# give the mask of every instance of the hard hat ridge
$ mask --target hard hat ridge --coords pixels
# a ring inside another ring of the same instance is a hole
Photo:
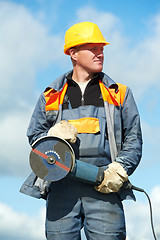
[[[105,45],[109,44],[105,39],[102,34],[99,28],[95,23],[89,22],[80,22],[82,23],[78,23],[72,26],[66,31],[65,38],[64,53],[68,55],[69,55],[69,49],[76,46],[88,43],[102,43]]]

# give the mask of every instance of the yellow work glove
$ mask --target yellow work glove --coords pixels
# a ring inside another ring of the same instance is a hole
[[[117,162],[112,162],[114,163],[109,164],[107,169],[104,172],[104,178],[101,184],[100,185],[95,187],[96,190],[100,192],[105,193],[118,192],[122,186],[124,182],[128,180],[128,176],[126,172],[122,166]]]
[[[77,134],[78,132],[76,128],[70,123],[66,121],[62,120],[61,122],[56,124],[52,127],[49,130],[47,135],[52,136],[56,136],[68,141],[71,143],[75,143],[76,141]]]

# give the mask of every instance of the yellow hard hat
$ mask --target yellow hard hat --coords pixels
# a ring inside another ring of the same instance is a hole
[[[69,55],[69,49],[76,46],[88,43],[103,43],[104,45],[108,45],[109,43],[110,42],[106,42],[99,28],[95,23],[89,22],[80,22],[82,23],[78,23],[72,26],[66,31],[65,38],[64,53],[68,55]]]

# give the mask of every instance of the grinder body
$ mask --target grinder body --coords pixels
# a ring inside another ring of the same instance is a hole
[[[67,176],[67,175],[76,179],[82,181],[95,185],[99,185],[102,181],[104,177],[104,170],[101,168],[91,164],[75,159],[75,155],[73,149],[69,143],[63,139],[55,136],[46,136],[39,139],[33,143],[32,148],[30,155],[29,162],[30,160],[30,165],[34,173],[40,178],[46,181],[58,181],[62,179]]]

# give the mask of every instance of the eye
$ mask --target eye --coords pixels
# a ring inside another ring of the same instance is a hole
[[[103,46],[99,48],[97,47],[93,47],[89,49],[90,51],[95,52],[99,50],[99,51],[103,52],[104,51],[104,47]]]
[[[97,47],[94,47],[89,50],[93,51],[96,51],[97,49]]]

